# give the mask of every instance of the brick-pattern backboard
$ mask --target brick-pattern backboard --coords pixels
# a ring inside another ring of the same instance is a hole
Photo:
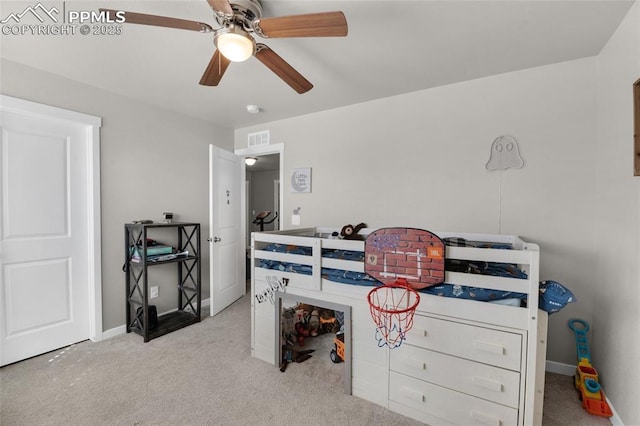
[[[381,228],[368,235],[365,244],[365,272],[372,277],[384,283],[390,283],[404,278],[412,288],[419,289],[443,283],[445,274],[445,244],[438,236],[426,230],[411,228]]]

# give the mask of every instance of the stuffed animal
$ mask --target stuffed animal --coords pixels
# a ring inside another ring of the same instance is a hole
[[[366,228],[366,224],[362,223],[355,226],[350,224],[343,226],[342,231],[341,229],[340,235],[343,239],[352,240],[364,240],[365,238],[357,233],[362,229]]]
[[[320,318],[318,310],[314,309],[311,313],[309,318],[308,325],[310,336],[314,337],[318,335],[320,327]]]
[[[297,322],[295,325],[295,331],[297,335],[297,342],[300,347],[304,346],[305,337],[309,337],[310,334],[308,328],[301,322]]]

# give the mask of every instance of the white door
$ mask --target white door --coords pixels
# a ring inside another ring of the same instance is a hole
[[[244,185],[244,165],[241,157],[210,144],[209,154],[210,164],[210,201],[209,212],[210,232],[209,236],[210,252],[210,309],[212,317],[245,294],[245,249],[243,236],[244,230],[244,201],[241,189]]]
[[[70,121],[2,110],[0,121],[1,140],[0,205],[0,364],[4,365],[59,348],[91,337],[93,309],[90,305],[91,265],[94,261],[89,232],[89,183],[90,159],[89,132],[87,126]]]

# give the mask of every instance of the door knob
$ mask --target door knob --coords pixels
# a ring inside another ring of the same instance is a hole
[[[217,242],[221,241],[221,238],[217,237],[214,237],[213,241],[214,243]]]

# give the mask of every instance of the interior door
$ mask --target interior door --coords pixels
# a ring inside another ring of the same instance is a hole
[[[3,110],[0,119],[1,142],[0,161],[2,166],[0,174],[0,364],[4,365],[90,338],[89,297],[89,258],[91,251],[88,240],[88,154],[86,126],[66,120],[33,116]]]
[[[244,165],[241,157],[210,144],[209,154],[210,164],[210,204],[209,209],[210,233],[208,238],[210,246],[210,310],[212,317],[245,294],[245,249],[243,236],[244,232],[244,195],[241,190],[244,186]]]

